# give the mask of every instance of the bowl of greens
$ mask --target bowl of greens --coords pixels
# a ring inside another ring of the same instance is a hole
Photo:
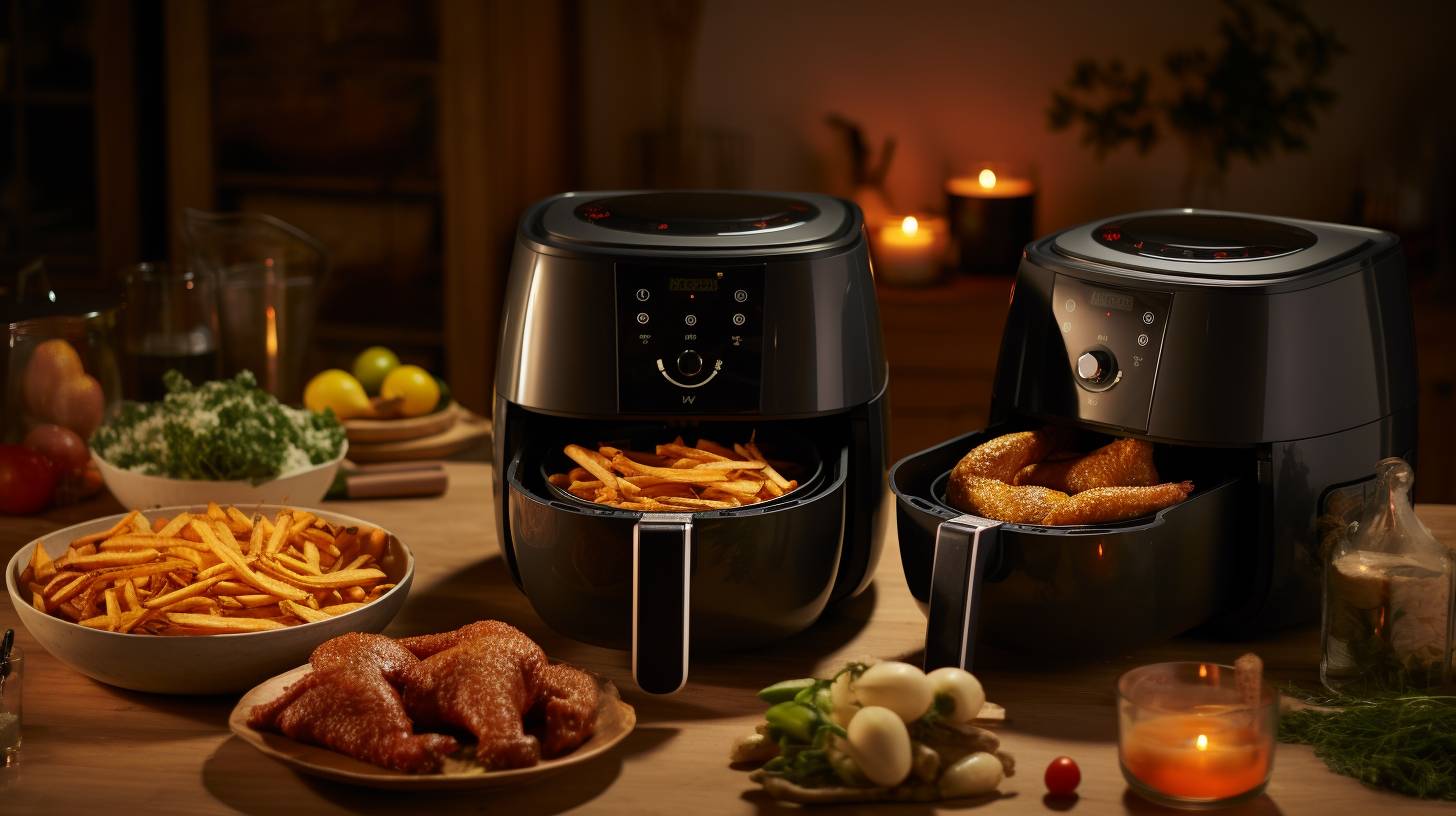
[[[245,370],[233,378],[194,385],[175,370],[164,376],[169,393],[159,402],[126,404],[91,437],[91,450],[106,486],[123,505],[136,509],[213,501],[223,504],[283,504],[316,505],[326,494],[348,449],[343,427],[331,412],[316,413],[283,405],[259,387],[252,373]]]

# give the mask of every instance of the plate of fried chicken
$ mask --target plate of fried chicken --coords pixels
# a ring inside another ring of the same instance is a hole
[[[539,645],[511,625],[488,619],[448,632],[396,639],[377,634],[351,633],[324,642],[312,653],[309,664],[269,679],[245,694],[228,720],[233,732],[266,754],[302,772],[364,786],[401,789],[475,788],[520,783],[552,773],[599,755],[623,739],[635,727],[635,709],[622,701],[613,683],[584,670],[549,661]]]

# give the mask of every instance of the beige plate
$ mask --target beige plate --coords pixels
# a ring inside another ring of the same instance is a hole
[[[311,667],[302,666],[271,678],[246,693],[231,713],[228,724],[235,734],[265,754],[301,772],[334,780],[368,787],[403,790],[434,790],[483,788],[526,783],[562,771],[606,752],[627,736],[635,727],[636,717],[634,708],[622,701],[615,686],[604,678],[596,677],[601,694],[595,733],[587,742],[566,756],[543,761],[534,767],[490,772],[464,762],[456,762],[463,768],[435,774],[408,774],[372,765],[325,748],[298,742],[279,734],[258,731],[247,726],[247,717],[253,706],[276,698],[288,686],[309,672]]]
[[[343,422],[347,437],[351,443],[370,443],[393,442],[421,438],[442,433],[452,428],[464,411],[457,403],[451,402],[445,409],[417,417],[405,417],[390,419],[353,418]]]

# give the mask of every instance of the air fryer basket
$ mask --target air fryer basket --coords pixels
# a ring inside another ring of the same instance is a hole
[[[686,680],[688,651],[746,648],[770,642],[808,628],[827,605],[837,573],[844,532],[845,491],[849,452],[845,445],[804,438],[762,425],[757,437],[767,456],[804,461],[804,484],[779,499],[732,509],[680,514],[623,510],[580,500],[549,486],[545,476],[573,465],[560,451],[568,441],[590,446],[603,442],[642,449],[672,439],[680,430],[663,425],[615,427],[582,423],[570,430],[568,439],[551,438],[523,446],[506,466],[510,530],[524,591],[546,623],[572,637],[607,647],[632,650],[635,679],[645,691],[672,692]],[[703,427],[702,434],[727,444],[747,437],[748,424]]]
[[[1193,480],[1196,489],[1185,502],[1148,516],[1113,523],[1084,526],[999,525],[980,565],[983,579],[977,609],[971,609],[968,642],[978,638],[1016,652],[1046,655],[1103,653],[1172,636],[1203,623],[1227,602],[1241,559],[1254,557],[1249,486],[1240,473],[1245,454],[1239,451],[1159,446],[1156,461],[1164,479]],[[897,507],[897,526],[904,570],[911,592],[924,609],[930,604],[937,535],[944,525],[968,515],[945,502],[945,489],[950,470],[970,449],[996,436],[1022,429],[1023,423],[1013,421],[963,435],[902,459],[889,472]],[[1087,450],[1108,438],[1087,433]],[[927,662],[935,662],[935,645],[928,644]]]

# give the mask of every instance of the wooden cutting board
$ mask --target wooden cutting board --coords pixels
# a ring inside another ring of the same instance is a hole
[[[352,449],[355,444],[364,443],[369,444],[410,440],[441,434],[453,427],[461,417],[469,412],[457,403],[451,402],[445,409],[418,417],[383,419],[354,418],[342,422]]]
[[[351,433],[348,456],[352,461],[363,463],[370,462],[403,461],[442,458],[481,443],[489,438],[491,431],[491,422],[460,406],[454,405],[456,412],[455,421],[441,431],[420,437],[374,442],[355,442]]]

